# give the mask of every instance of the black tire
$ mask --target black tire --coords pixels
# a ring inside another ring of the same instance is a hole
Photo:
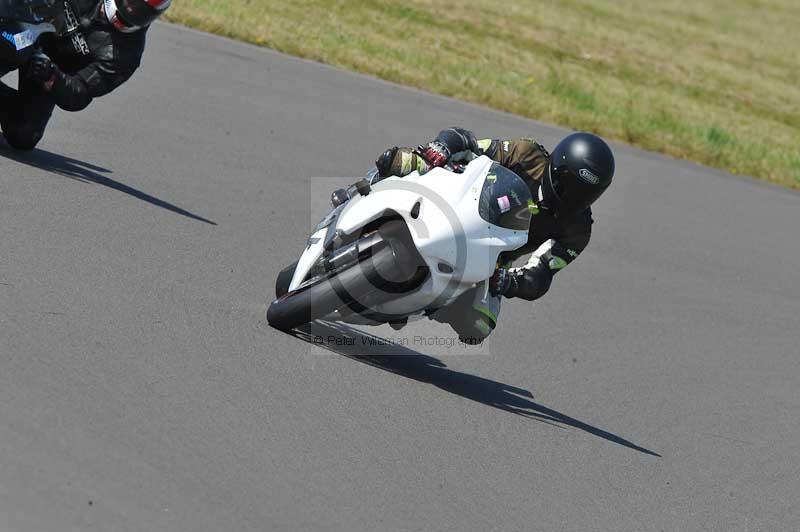
[[[270,325],[281,330],[288,330],[322,317],[353,302],[368,299],[370,304],[378,304],[398,296],[380,288],[409,279],[413,272],[408,266],[404,267],[393,246],[383,245],[363,260],[346,268],[332,277],[322,278],[314,283],[284,295],[272,302],[267,311],[267,319]]]

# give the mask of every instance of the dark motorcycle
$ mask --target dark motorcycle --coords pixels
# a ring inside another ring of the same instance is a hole
[[[64,30],[66,22],[64,3],[57,0],[0,0],[0,73],[6,73],[19,68],[26,64],[37,50],[37,43],[42,36],[49,33],[62,34]]]

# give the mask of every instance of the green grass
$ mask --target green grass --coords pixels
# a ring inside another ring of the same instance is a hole
[[[373,0],[281,2],[272,0],[180,0],[169,11],[169,20],[311,59],[548,122],[589,131],[645,148],[800,189],[800,34],[795,27],[800,15],[798,0],[565,0],[554,2],[514,0],[392,1]]]

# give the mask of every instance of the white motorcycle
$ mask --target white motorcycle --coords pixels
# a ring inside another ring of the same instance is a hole
[[[493,275],[501,253],[516,250],[527,243],[529,226],[534,205],[529,189],[520,177],[485,156],[479,156],[457,172],[453,167],[435,168],[421,176],[417,171],[403,177],[378,178],[375,170],[347,190],[334,192],[334,204],[339,203],[315,228],[299,261],[281,271],[276,282],[276,297],[267,310],[268,323],[279,329],[287,330],[318,319],[359,324],[404,324],[411,318],[429,315],[452,302],[460,295]]]

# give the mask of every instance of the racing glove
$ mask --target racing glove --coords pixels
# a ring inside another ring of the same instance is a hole
[[[463,128],[457,127],[450,127],[439,132],[437,136],[436,140],[446,146],[450,154],[454,155],[461,152],[471,152],[479,155],[481,151],[474,133]]]
[[[529,264],[521,268],[508,269],[500,268],[496,270],[489,282],[489,291],[494,296],[503,296],[509,298],[516,297],[531,301],[538,299],[549,291],[554,274],[548,266],[540,260],[534,264]]]
[[[392,174],[391,167],[396,154],[398,150],[397,146],[388,149],[379,156],[375,162],[376,167],[378,170],[379,177],[387,177]]]
[[[28,63],[26,73],[29,78],[41,83],[47,91],[51,90],[57,76],[62,73],[55,63],[45,54],[41,52],[37,52],[31,58]]]

